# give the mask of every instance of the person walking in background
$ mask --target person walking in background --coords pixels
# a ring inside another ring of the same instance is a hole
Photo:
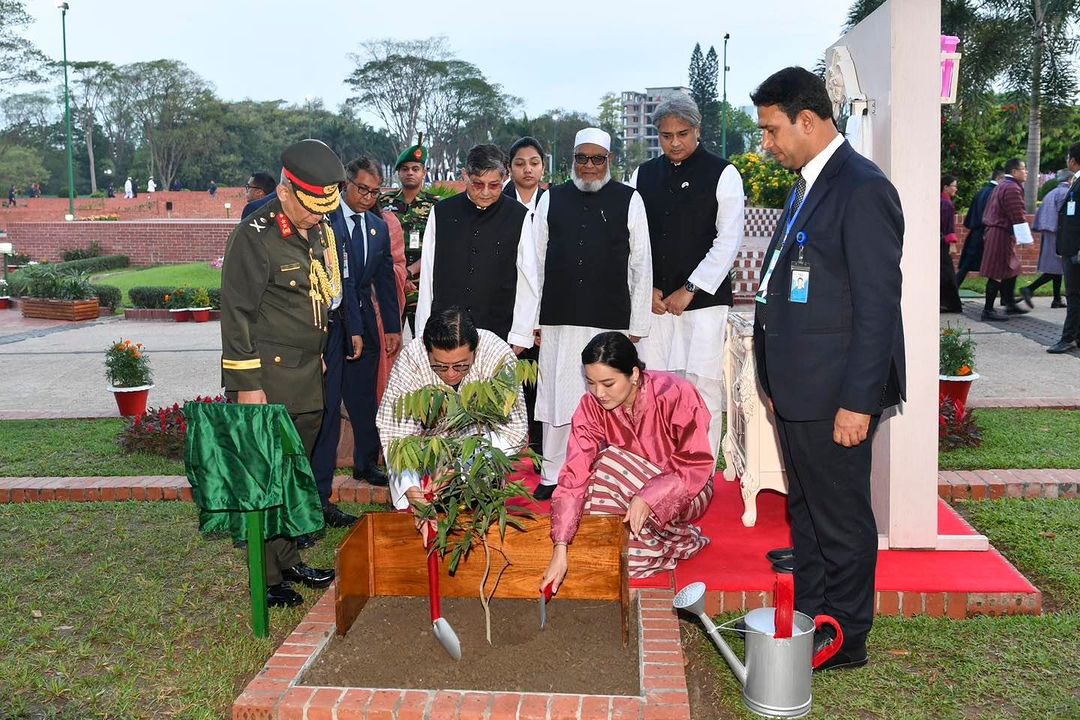
[[[1071,185],[1060,207],[1056,236],[1056,249],[1062,260],[1066,293],[1066,316],[1059,342],[1047,349],[1048,353],[1057,354],[1065,353],[1076,344],[1080,344],[1080,143],[1075,143],[1068,149],[1067,166],[1072,175]]]
[[[215,197],[218,189],[218,187],[215,180],[211,180],[208,187],[208,193],[210,197]]]
[[[1025,162],[1014,157],[1005,164],[1005,178],[991,196],[983,216],[983,223],[985,227],[984,251],[979,273],[987,279],[985,303],[981,317],[982,321],[1005,321],[1009,315],[1028,313],[1016,303],[1015,294],[1016,279],[1020,273],[1021,265],[1017,249],[1017,232],[1031,234],[1026,222],[1023,188],[1028,173]],[[1006,309],[1003,315],[993,308],[999,292]]]
[[[128,176],[124,184],[124,195],[125,199],[130,199],[134,197],[133,190],[133,181],[131,176]]]
[[[992,179],[981,188],[973,200],[964,219],[964,225],[969,231],[959,259],[956,277],[956,283],[959,288],[970,271],[978,271],[982,261],[984,228],[982,218],[987,204],[992,193],[1004,176],[1004,168],[998,168],[993,171]]]
[[[1032,300],[1035,290],[1048,282],[1052,282],[1053,298],[1050,308],[1064,308],[1066,304],[1062,301],[1061,292],[1063,269],[1062,258],[1057,254],[1056,239],[1058,224],[1058,217],[1069,191],[1070,183],[1063,179],[1058,186],[1047,193],[1036,212],[1032,229],[1041,232],[1041,244],[1037,271],[1041,274],[1037,279],[1019,290],[1023,302],[1030,308],[1035,307]]]
[[[153,193],[156,191],[157,187],[155,182],[153,176],[150,176],[147,183],[147,193]]]
[[[962,309],[957,280],[952,263],[951,248],[957,241],[955,229],[955,218],[956,212],[954,200],[958,187],[957,177],[950,175],[944,175],[941,180],[940,217],[940,313],[960,313]]]

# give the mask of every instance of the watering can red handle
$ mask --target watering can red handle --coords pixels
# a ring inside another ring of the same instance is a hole
[[[815,626],[815,630],[820,630],[823,626],[828,625],[832,627],[835,631],[835,640],[813,656],[812,661],[812,667],[817,668],[836,654],[842,647],[844,638],[842,629],[839,623],[832,616],[821,614],[814,618]]]

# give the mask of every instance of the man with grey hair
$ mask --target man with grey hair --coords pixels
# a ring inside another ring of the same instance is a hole
[[[655,109],[651,122],[657,127],[663,155],[642,164],[629,180],[642,196],[647,214],[652,248],[652,322],[649,337],[640,343],[639,355],[649,368],[672,371],[690,380],[701,394],[712,416],[708,435],[715,455],[721,442],[722,414],[724,409],[723,354],[727,316],[733,301],[730,273],[744,233],[744,197],[742,179],[736,167],[700,145],[701,114],[693,99],[679,92],[663,102]]]
[[[541,293],[539,323],[540,328],[539,379],[535,415],[544,425],[542,482],[534,494],[539,500],[551,497],[566,457],[572,417],[586,391],[580,353],[594,336],[609,329],[624,332],[635,342],[649,333],[652,272],[648,222],[641,196],[632,188],[610,179],[610,134],[597,128],[586,128],[576,133],[571,181],[551,188],[539,200],[534,218]]]
[[[502,193],[507,176],[506,158],[501,149],[491,143],[473,146],[468,154],[463,174],[467,191],[437,203],[428,217],[421,256],[420,286],[416,312],[416,335],[422,336],[428,318],[446,308],[458,306],[469,312],[476,327],[490,331],[509,343],[517,354],[533,345],[533,332],[538,305],[537,255],[528,208]]]

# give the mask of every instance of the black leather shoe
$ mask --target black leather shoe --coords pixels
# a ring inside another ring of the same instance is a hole
[[[301,583],[310,588],[322,588],[326,587],[334,580],[335,572],[333,569],[323,569],[313,568],[301,562],[294,566],[287,568],[282,571],[282,577],[289,581]]]
[[[287,581],[267,588],[267,602],[270,607],[294,607],[303,604],[303,597],[293,589]]]
[[[980,319],[985,322],[1000,322],[1009,320],[1010,319],[999,311],[993,309],[989,310],[984,309],[981,314]]]
[[[1029,308],[1033,309],[1034,305],[1032,300],[1033,294],[1029,287],[1024,287],[1019,290],[1019,294],[1021,295],[1021,299]]]
[[[1046,353],[1059,354],[1065,353],[1072,349],[1075,345],[1075,342],[1061,340],[1054,345],[1047,348]]]
[[[794,556],[772,562],[772,568],[774,572],[786,574],[792,574],[794,570]]]
[[[1016,303],[1011,304],[1006,306],[1005,313],[1008,315],[1019,315],[1026,314],[1030,311],[1021,307]]]
[[[317,541],[314,535],[306,534],[294,538],[295,543],[298,550],[304,550],[315,546]]]
[[[1053,309],[1061,309],[1067,307],[1065,303],[1060,300],[1054,299],[1050,306]]]
[[[766,558],[771,562],[775,562],[795,557],[794,556],[794,547],[786,547],[784,548],[774,548],[766,553]]]
[[[356,523],[358,518],[341,510],[335,504],[331,503],[323,508],[324,521],[327,526],[339,528],[350,527]]]
[[[540,501],[550,500],[557,485],[539,484],[533,493],[533,499]]]
[[[868,656],[865,647],[857,650],[842,649],[821,665],[813,669],[814,672],[821,672],[840,669],[852,669],[864,666],[868,663]]]
[[[353,479],[365,481],[371,485],[375,486],[386,487],[389,483],[389,479],[385,472],[376,466],[360,470],[354,469]]]

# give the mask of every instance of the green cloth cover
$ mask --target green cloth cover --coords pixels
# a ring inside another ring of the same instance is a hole
[[[234,540],[244,540],[243,511],[265,510],[265,537],[285,536],[293,537],[318,531],[324,526],[320,498],[303,444],[285,407],[279,404],[258,405],[223,403],[187,402],[184,407],[187,424],[185,458],[185,470],[193,491],[194,501],[200,509],[200,530],[204,532],[229,532]]]

